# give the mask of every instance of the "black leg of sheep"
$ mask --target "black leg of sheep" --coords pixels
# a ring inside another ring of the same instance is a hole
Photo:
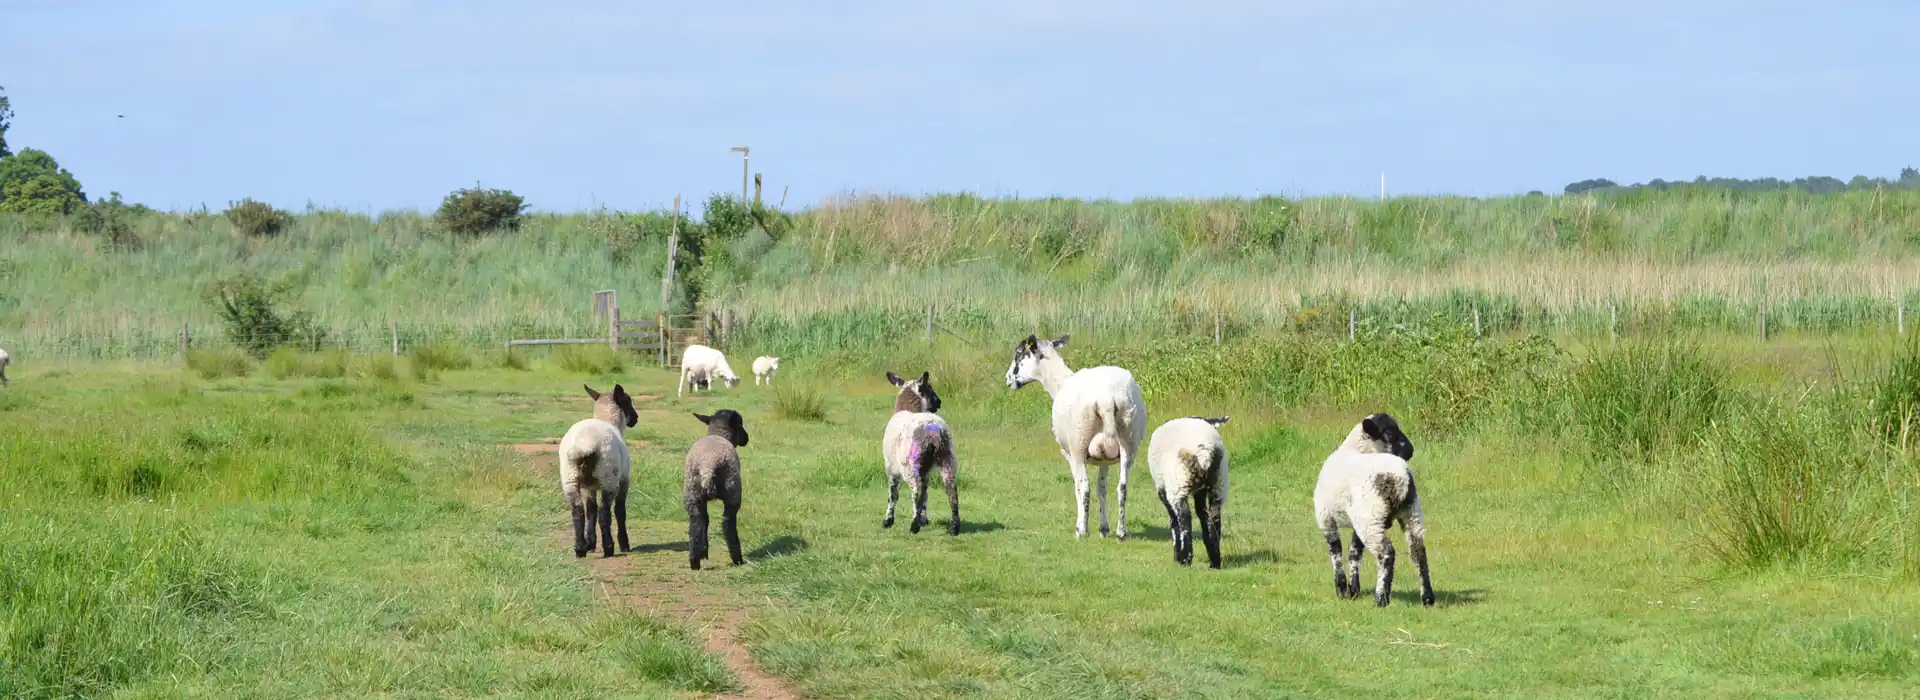
[[[599,500],[598,525],[602,547],[603,558],[610,558],[614,556],[616,543],[613,531],[613,507],[616,494],[603,492]]]
[[[614,515],[617,521],[619,552],[628,553],[631,549],[627,526],[627,503],[630,483],[622,484],[617,493],[614,505]]]
[[[699,570],[701,561],[708,557],[708,506],[705,500],[687,504],[689,519],[689,555],[690,569]]]
[[[960,519],[957,490],[957,469],[950,459],[943,462],[940,470],[942,481],[948,497],[950,509],[950,521],[947,533],[951,536],[955,536],[959,533]]]
[[[573,503],[571,507],[571,518],[575,537],[574,550],[577,557],[583,557],[591,548],[588,537],[586,518],[586,509],[582,503]]]
[[[1211,489],[1197,490],[1193,496],[1197,520],[1199,520],[1202,540],[1208,555],[1209,568],[1216,569],[1222,568],[1220,548],[1221,505]],[[1191,543],[1188,548],[1191,558]]]
[[[741,505],[741,500],[737,492],[724,501],[722,524],[723,535],[727,544],[731,563],[736,566],[743,565],[744,561],[737,529],[737,515]]]

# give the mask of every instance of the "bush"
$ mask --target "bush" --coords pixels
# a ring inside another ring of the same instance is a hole
[[[517,230],[526,207],[523,198],[507,190],[481,188],[477,187],[457,190],[445,197],[435,216],[436,222],[446,230],[463,235],[476,235],[499,230]]]
[[[217,349],[193,349],[188,352],[186,359],[188,367],[203,379],[211,380],[229,377],[245,377],[252,371],[252,364],[246,354],[237,349],[229,348]]]
[[[135,248],[139,242],[133,227],[133,219],[137,216],[151,213],[151,209],[139,204],[128,206],[122,202],[120,192],[110,192],[110,198],[80,207],[73,221],[76,227],[83,232],[103,238],[114,247]]]
[[[208,295],[223,323],[228,338],[234,345],[244,349],[257,358],[264,358],[271,349],[286,345],[296,345],[315,351],[326,341],[326,334],[306,312],[287,312],[276,308],[280,298],[288,292],[287,286],[269,286],[250,274],[243,272],[215,283]]]
[[[237,232],[250,237],[263,237],[277,235],[291,223],[292,217],[289,213],[275,208],[268,204],[250,199],[245,199],[237,203],[231,203],[224,214]]]
[[[793,420],[817,422],[824,421],[826,415],[824,394],[818,387],[808,383],[783,382],[776,385],[774,401],[774,407],[777,415]]]

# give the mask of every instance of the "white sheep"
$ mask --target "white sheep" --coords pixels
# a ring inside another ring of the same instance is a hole
[[[929,372],[924,372],[917,380],[906,380],[889,371],[886,375],[889,382],[899,388],[894,413],[883,432],[882,453],[888,484],[888,503],[882,528],[890,528],[894,522],[900,482],[904,479],[909,485],[915,509],[910,531],[917,534],[929,521],[926,510],[926,478],[937,469],[944,484],[950,507],[949,536],[958,536],[960,523],[957,490],[957,465],[951,433],[945,421],[937,415],[941,402],[931,383]]]
[[[779,357],[769,356],[762,356],[755,359],[752,366],[752,370],[756,378],[756,385],[760,385],[764,379],[765,384],[771,386],[773,382],[773,377],[779,367]]]
[[[1126,521],[1129,472],[1140,442],[1145,436],[1147,413],[1141,390],[1129,371],[1119,367],[1103,366],[1072,371],[1057,352],[1071,336],[1045,341],[1031,335],[1017,343],[1006,376],[1007,385],[1015,390],[1037,380],[1052,397],[1052,430],[1058,445],[1071,470],[1076,486],[1076,538],[1085,537],[1089,505],[1088,462],[1099,464],[1101,536],[1109,533],[1105,491],[1109,465],[1119,462],[1117,539],[1125,540],[1128,536]]]
[[[1149,470],[1162,503],[1167,507],[1176,563],[1184,566],[1191,565],[1193,554],[1193,521],[1198,520],[1211,569],[1221,569],[1220,539],[1223,509],[1228,496],[1228,453],[1217,427],[1226,423],[1230,417],[1208,418],[1194,416],[1169,420],[1153,432],[1148,449]]]
[[[1375,606],[1388,606],[1396,557],[1387,531],[1395,520],[1401,524],[1420,577],[1422,605],[1434,605],[1425,544],[1425,530],[1421,504],[1409,463],[1414,453],[1413,445],[1390,414],[1377,413],[1366,416],[1323,464],[1314,493],[1315,518],[1329,548],[1337,594],[1343,598],[1356,597],[1360,591],[1360,560],[1365,548],[1374,549],[1379,574],[1375,588]],[[1340,526],[1352,528],[1353,540],[1348,573],[1342,570]]]
[[[596,524],[604,558],[614,556],[613,520],[618,520],[618,547],[622,553],[631,551],[626,524],[626,506],[631,474],[629,449],[624,437],[624,430],[637,424],[637,415],[630,397],[617,383],[610,394],[602,394],[588,387],[584,387],[594,402],[594,417],[578,421],[565,433],[558,451],[561,488],[570,507],[575,537],[575,557],[582,557],[596,546]]]
[[[11,360],[10,356],[4,349],[0,349],[0,386],[6,386],[8,382],[5,371]]]
[[[737,448],[747,446],[750,438],[740,414],[730,409],[722,409],[711,415],[692,414],[708,427],[708,433],[694,441],[686,455],[683,503],[689,518],[689,561],[691,569],[698,570],[708,553],[709,500],[721,500],[723,504],[722,529],[732,563],[737,566],[744,563],[737,527],[737,517],[742,501],[741,465]]]
[[[681,361],[680,381],[677,395],[682,395],[690,380],[696,390],[704,386],[710,390],[712,380],[716,377],[725,381],[730,388],[736,386],[739,380],[728,364],[723,353],[713,348],[698,344],[691,344],[685,348]]]

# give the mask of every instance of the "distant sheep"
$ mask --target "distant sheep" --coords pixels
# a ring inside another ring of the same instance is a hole
[[[1228,453],[1217,427],[1226,423],[1230,417],[1216,418],[1188,417],[1171,420],[1156,429],[1149,444],[1148,459],[1150,472],[1161,500],[1167,508],[1176,562],[1183,566],[1191,565],[1193,554],[1193,520],[1198,520],[1211,569],[1221,569],[1220,539],[1223,509],[1228,496]]]
[[[602,394],[589,387],[583,387],[594,401],[594,417],[578,421],[565,433],[558,451],[561,488],[571,509],[576,557],[582,557],[596,546],[596,524],[604,558],[614,556],[613,520],[618,520],[618,547],[622,553],[631,551],[626,524],[626,506],[631,474],[629,449],[623,431],[637,424],[637,415],[630,397],[617,383],[610,394]]]
[[[708,434],[695,440],[686,456],[683,500],[689,519],[689,561],[691,569],[699,570],[702,560],[708,558],[708,502],[717,499],[723,502],[722,531],[728,547],[731,562],[736,566],[744,563],[737,530],[737,516],[742,500],[741,466],[737,448],[748,445],[749,437],[739,413],[723,408],[712,415],[692,414],[708,427]]]
[[[0,349],[0,386],[6,386],[8,382],[5,371],[7,367],[11,362],[10,355],[4,349]]]
[[[926,478],[936,469],[943,480],[950,507],[949,536],[957,536],[960,522],[957,492],[957,466],[951,433],[943,419],[936,414],[942,404],[931,383],[929,372],[924,372],[917,380],[905,380],[889,371],[886,375],[889,382],[899,388],[894,413],[883,433],[882,452],[888,484],[888,503],[882,528],[890,528],[894,522],[900,482],[904,479],[909,484],[915,510],[909,531],[917,534],[928,521],[926,510]]]
[[[779,357],[762,356],[753,361],[752,370],[756,378],[756,385],[760,385],[764,379],[765,384],[771,386],[773,382],[773,377],[779,367]]]
[[[1434,605],[1424,538],[1426,534],[1421,504],[1409,463],[1414,453],[1413,445],[1390,414],[1376,413],[1365,417],[1323,464],[1314,493],[1315,517],[1329,549],[1337,594],[1343,598],[1356,597],[1360,591],[1360,560],[1365,548],[1374,549],[1379,573],[1374,594],[1376,606],[1388,606],[1396,556],[1387,532],[1394,520],[1401,523],[1420,578],[1422,605]],[[1342,571],[1340,526],[1353,529],[1352,549],[1347,571]]]
[[[1119,465],[1117,538],[1124,541],[1128,536],[1126,524],[1128,476],[1140,442],[1145,438],[1147,414],[1141,390],[1129,371],[1112,365],[1072,371],[1057,352],[1071,336],[1045,341],[1032,334],[1017,343],[1005,378],[1008,386],[1016,390],[1037,380],[1052,397],[1052,432],[1075,480],[1077,513],[1076,537],[1085,537],[1090,495],[1086,464],[1099,464],[1100,534],[1105,537],[1109,531],[1105,491],[1109,466],[1117,461]]]
[[[704,345],[693,344],[686,347],[681,358],[680,384],[676,395],[682,395],[690,380],[696,389],[704,387],[710,390],[712,380],[718,378],[725,381],[730,388],[736,386],[739,380],[720,351]]]

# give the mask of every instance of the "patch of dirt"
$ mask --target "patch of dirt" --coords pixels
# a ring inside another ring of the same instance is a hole
[[[628,528],[633,550],[606,560],[596,551],[576,561],[592,571],[592,584],[601,595],[656,619],[684,623],[693,628],[708,652],[718,656],[744,687],[740,693],[719,694],[714,697],[748,700],[797,700],[801,697],[783,681],[762,671],[752,660],[746,646],[739,639],[739,632],[750,617],[750,606],[719,579],[732,565],[727,559],[725,544],[714,529],[715,556],[703,562],[703,571],[688,569],[685,523],[641,522],[629,519]],[[554,444],[520,444],[512,447],[529,456],[536,470],[555,469]],[[570,525],[563,525],[553,532],[555,557],[572,558]]]

